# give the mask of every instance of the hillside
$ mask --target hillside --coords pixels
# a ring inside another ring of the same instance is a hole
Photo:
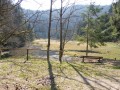
[[[34,31],[36,35],[37,38],[47,38],[48,23],[49,17],[49,10],[43,11],[38,11],[28,10],[24,10],[24,14],[25,14],[27,19],[30,18],[30,23],[32,28],[33,27],[34,27]],[[86,10],[88,6],[86,5],[75,5],[77,6],[66,7],[68,8],[63,8],[63,13],[64,11],[63,17],[64,21],[70,14],[69,27],[69,33],[68,31],[69,35],[70,36],[71,36],[76,33],[78,24],[81,21],[82,17],[81,19],[81,14]],[[58,24],[59,16],[59,9],[54,9],[52,15],[52,26],[51,37],[54,38],[59,38],[59,22]],[[110,8],[109,4],[108,6],[100,6],[98,7],[103,8],[100,14],[107,12],[108,12],[108,11]],[[31,18],[29,17],[33,17]],[[64,26],[65,28],[65,25]]]

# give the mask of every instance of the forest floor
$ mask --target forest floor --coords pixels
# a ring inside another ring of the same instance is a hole
[[[64,59],[62,64],[59,63],[58,58],[51,56],[55,54],[58,55],[57,50],[59,50],[59,42],[55,40],[52,40],[51,44],[51,48],[54,52],[50,55],[50,61],[47,61],[46,56],[45,58],[41,57],[38,58],[35,56],[36,57],[30,56],[34,54],[29,55],[29,60],[25,63],[24,63],[26,59],[26,55],[23,51],[19,51],[18,55],[19,54],[21,53],[25,55],[25,56],[10,57],[0,60],[0,90],[120,90],[120,49],[119,45],[118,45],[114,43],[107,43],[106,46],[102,46],[98,48],[93,48],[89,53],[89,55],[100,56],[102,56],[104,59],[103,63],[92,62],[86,63],[81,63],[82,59],[78,58],[80,57],[78,56],[85,55],[85,44],[82,44],[78,45],[79,43],[75,41],[71,41],[66,44],[65,49],[64,55]],[[38,48],[46,50],[47,46],[47,40],[40,39],[42,40],[36,40],[32,43],[31,47]],[[37,54],[41,54],[46,55],[46,51],[40,51],[34,50],[36,51],[32,51],[32,53]],[[118,60],[114,60],[115,57]]]

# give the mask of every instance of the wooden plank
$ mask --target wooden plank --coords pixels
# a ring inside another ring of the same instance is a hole
[[[79,58],[85,58],[96,59],[102,59],[104,57],[96,56],[82,56]]]
[[[90,59],[94,59],[98,60],[99,63],[102,61],[100,60],[104,58],[100,56],[80,56],[80,58],[84,58],[82,60],[83,63],[85,58]]]

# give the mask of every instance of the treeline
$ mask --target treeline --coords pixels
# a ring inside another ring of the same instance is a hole
[[[24,17],[24,14],[22,8],[20,6],[20,2],[21,4],[22,0],[18,0],[18,2],[14,4],[12,0],[0,0],[0,48],[12,48],[21,47],[25,45],[26,41],[31,40],[32,40],[32,36],[29,35],[32,33],[31,27],[30,29],[29,25],[29,21]]]
[[[70,5],[72,6],[64,7],[63,8],[63,15],[64,13],[63,18],[65,23],[66,23],[66,21],[69,17],[69,24],[68,29],[69,29],[67,33],[69,33],[69,36],[67,36],[68,38],[72,37],[74,33],[78,33],[76,31],[78,30],[78,26],[77,28],[79,22],[82,22],[82,18],[81,14],[85,12],[88,6],[89,5]],[[36,33],[36,38],[47,38],[48,29],[49,15],[49,10],[41,11],[38,10],[38,14],[37,14],[32,18],[30,19],[31,27],[34,23],[35,24],[34,29],[35,35]],[[55,39],[59,39],[60,38],[59,33],[59,28],[60,24],[58,23],[59,21],[59,10],[61,9],[53,9],[52,15],[52,19],[51,28],[52,26],[51,33],[51,37]],[[27,18],[31,17],[36,11],[30,10],[24,10],[25,15],[26,13]],[[101,14],[109,11],[107,10],[111,7],[108,5],[104,6],[100,6],[100,8],[103,8],[100,13],[101,13]],[[65,31],[67,24],[65,24],[63,26],[64,29],[65,27],[64,31]],[[35,23],[33,22],[36,21]]]

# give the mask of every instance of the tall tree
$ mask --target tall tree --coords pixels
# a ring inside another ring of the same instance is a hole
[[[47,52],[47,59],[49,62],[49,57],[50,45],[50,38],[51,34],[50,36],[51,27],[52,15],[52,6],[53,2],[54,1],[50,0],[51,4],[50,2],[50,8],[49,17],[49,21],[48,34],[48,39]]]
[[[116,36],[116,40],[114,41],[118,41],[120,38],[120,0],[116,0],[118,1],[112,4],[112,12],[111,21],[111,25],[113,30],[113,34],[115,38]]]
[[[75,26],[74,18],[76,18],[75,13],[78,9],[77,9],[73,6],[75,6],[75,3],[72,3],[70,4],[69,0],[68,1],[64,7],[63,5],[65,4],[63,4],[65,0],[59,0],[61,1],[60,6],[59,17],[60,15],[59,20],[60,34],[59,33],[60,38],[60,42],[59,55],[59,60],[61,64],[62,62],[62,58],[64,51],[65,44],[73,37],[73,32],[75,31],[70,28],[70,27],[74,27],[72,26],[76,27]]]
[[[95,6],[94,4],[91,4],[86,11],[87,12],[82,13],[83,19],[83,26],[79,28],[82,30],[81,33],[80,37],[79,38],[80,41],[86,42],[86,56],[88,56],[89,46],[92,48],[93,47],[97,47],[96,43],[97,44],[103,44],[102,40],[100,39],[101,37],[99,36],[102,36],[102,32],[100,27],[100,23],[98,19],[100,11],[103,9],[99,8],[99,6]]]
[[[63,39],[62,41],[63,37],[63,32],[62,34],[63,30],[63,22],[62,24],[63,16],[62,18],[63,14],[63,8],[62,3],[63,5],[63,0],[59,0],[61,1],[60,4],[60,43],[59,56],[59,60],[61,64],[62,62],[62,58],[63,46]]]

